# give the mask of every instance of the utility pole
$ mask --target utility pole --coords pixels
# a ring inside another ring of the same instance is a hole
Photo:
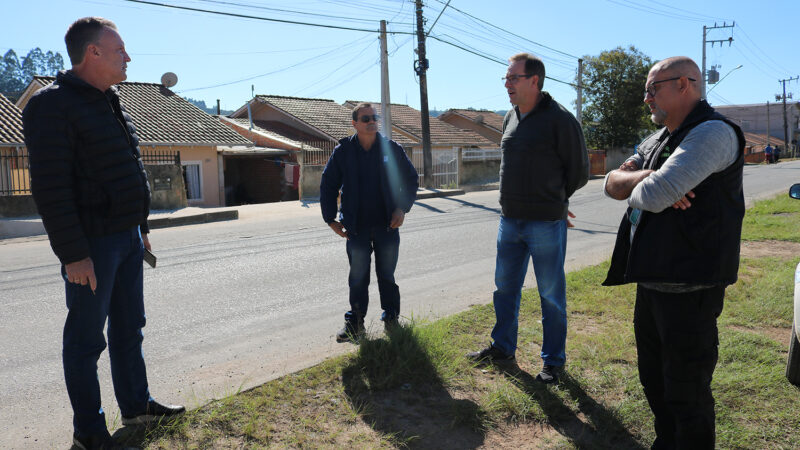
[[[582,124],[582,93],[583,85],[582,81],[583,65],[583,59],[579,58],[578,61],[577,100],[576,101],[576,118],[579,124]]]
[[[702,63],[702,71],[701,75],[702,81],[701,98],[706,99],[706,83],[708,75],[706,69],[706,44],[711,43],[713,48],[714,43],[718,43],[721,45],[726,42],[731,45],[733,41],[733,37],[732,36],[725,40],[706,40],[707,32],[714,29],[731,28],[735,27],[735,20],[732,25],[728,25],[724,22],[722,26],[718,26],[715,22],[714,26],[703,26]]]
[[[420,94],[421,121],[423,144],[423,183],[425,188],[432,188],[432,163],[429,116],[426,72],[429,66],[425,50],[425,38],[422,0],[415,0],[416,6],[416,23],[418,42],[417,54],[418,58],[415,62],[414,69],[419,78]]]
[[[392,127],[390,105],[390,95],[389,82],[388,59],[387,40],[386,31],[386,20],[380,20],[380,44],[381,66],[381,101],[382,123],[382,134],[388,139],[392,139]]]
[[[788,153],[789,149],[788,128],[788,124],[786,106],[786,101],[787,97],[786,90],[786,81],[797,81],[800,77],[796,76],[795,77],[781,80],[778,82],[782,84],[783,90],[782,95],[776,95],[776,100],[782,99],[783,112],[784,134],[784,147],[783,151]],[[792,99],[792,93],[789,93],[788,98]],[[794,149],[792,149],[792,156],[794,156]]]

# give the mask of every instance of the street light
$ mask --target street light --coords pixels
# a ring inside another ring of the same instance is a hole
[[[736,67],[732,69],[723,76],[718,82],[714,84],[711,89],[708,90],[706,96],[709,93],[717,86],[729,75],[734,71],[739,69],[743,67],[742,63]]]

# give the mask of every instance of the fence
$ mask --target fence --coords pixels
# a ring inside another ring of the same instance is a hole
[[[432,163],[432,186],[426,186],[430,188],[457,188],[459,183],[458,176],[458,147],[454,147],[450,149],[431,149]],[[420,186],[424,185],[423,154],[422,149],[414,149],[412,156],[412,162],[418,173]]]
[[[474,149],[464,148],[462,151],[462,161],[478,161],[501,160],[501,148],[491,149]]]
[[[0,195],[6,196],[11,195],[31,195],[30,186],[29,161],[27,150],[23,147],[13,147],[11,148],[0,148]]]
[[[301,151],[301,160],[303,165],[312,166],[325,166],[330,157],[337,142],[331,141],[303,141]]]
[[[154,150],[142,149],[142,160],[144,165],[181,165],[180,151]]]

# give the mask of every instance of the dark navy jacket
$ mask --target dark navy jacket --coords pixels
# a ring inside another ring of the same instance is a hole
[[[337,211],[337,198],[341,190],[340,221],[348,231],[357,230],[358,224],[359,198],[358,151],[362,151],[356,134],[340,140],[333,152],[322,174],[320,189],[320,202],[323,219],[327,223],[335,222]],[[408,213],[416,198],[416,192],[418,185],[418,174],[402,147],[394,141],[388,140],[378,133],[375,141],[381,152],[380,184],[384,202],[384,213],[388,223],[394,210],[398,208]]]

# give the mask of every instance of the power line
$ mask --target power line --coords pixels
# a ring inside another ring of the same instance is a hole
[[[540,43],[536,42],[507,30],[484,20],[474,16],[451,5],[449,8],[469,17],[476,21],[483,23],[518,38],[526,41],[533,44],[572,58],[581,59],[578,57]],[[438,2],[443,4],[442,0],[436,0]]]
[[[374,19],[359,18],[326,14],[278,8],[242,3],[219,0],[194,0],[200,2],[227,6],[231,6],[259,10],[271,11],[275,12],[309,16],[336,19],[359,22],[374,22]]]

